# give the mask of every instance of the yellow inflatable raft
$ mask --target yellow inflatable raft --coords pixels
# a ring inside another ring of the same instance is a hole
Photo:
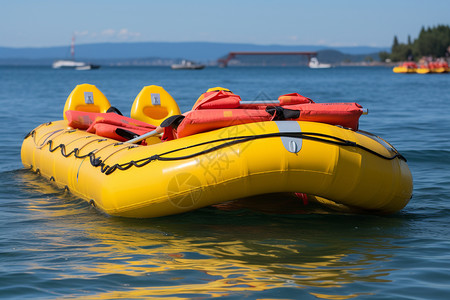
[[[391,145],[373,135],[321,123],[296,121],[274,121],[237,125],[161,143],[158,137],[150,138],[146,146],[124,143],[68,127],[67,119],[39,125],[24,139],[21,154],[24,165],[78,196],[110,215],[137,218],[157,217],[181,213],[207,206],[250,196],[272,193],[297,192],[317,196],[318,201],[334,207],[342,207],[379,213],[391,213],[401,210],[408,202],[412,193],[412,177],[405,160]],[[157,101],[165,102],[167,98],[163,89]],[[98,107],[88,111],[103,110]],[[157,114],[162,115],[160,107]]]
[[[394,73],[416,73],[417,67],[416,63],[412,62],[404,62],[398,66],[394,67],[393,70]]]

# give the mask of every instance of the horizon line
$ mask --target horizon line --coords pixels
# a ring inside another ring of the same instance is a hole
[[[271,46],[294,47],[306,47],[304,46],[312,47],[335,48],[353,48],[357,47],[378,48],[391,48],[391,46],[384,46],[362,45],[337,45],[315,44],[264,44],[254,43],[232,42],[210,41],[114,41],[116,42],[108,41],[102,42],[95,42],[81,43],[77,43],[76,46],[88,45],[105,44],[132,44],[155,43],[182,44],[183,43],[197,43],[220,44],[237,44],[244,45],[267,46]],[[0,45],[1,48],[10,48],[14,49],[27,48],[45,48],[66,47],[70,47],[70,43],[64,45],[42,46],[4,46]]]

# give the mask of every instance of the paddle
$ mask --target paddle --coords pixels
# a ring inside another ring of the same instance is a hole
[[[156,129],[152,131],[132,139],[124,143],[136,143],[151,136],[165,132],[164,131],[163,127],[168,127],[170,126],[174,128],[177,128],[179,124],[185,117],[182,115],[176,115],[166,118],[161,124],[161,125],[156,128]]]
[[[125,143],[129,143],[132,144],[137,143],[147,138],[152,136],[163,132],[163,130],[162,128],[158,126],[156,129],[147,133],[136,137],[132,139],[125,142]]]
[[[128,140],[135,139],[133,138],[139,137],[139,135],[133,132],[119,127],[115,129],[115,133],[120,136]]]
[[[267,104],[280,105],[280,104],[279,100],[249,100],[247,101],[242,101],[238,102],[242,105],[243,104]]]

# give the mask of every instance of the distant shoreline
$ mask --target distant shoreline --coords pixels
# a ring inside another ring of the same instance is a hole
[[[397,64],[391,63],[384,63],[380,62],[372,63],[360,62],[354,63],[345,63],[333,64],[332,68],[333,67],[345,68],[346,67],[381,67],[392,68]],[[306,65],[231,65],[226,68],[310,68]],[[170,68],[170,65],[101,65],[101,68]],[[0,68],[12,68],[16,67],[19,68],[52,68],[51,64],[2,64],[0,61]],[[207,65],[207,68],[222,68],[217,64],[212,65]]]
[[[380,61],[379,55],[380,51],[387,51],[387,48],[358,46],[352,47],[335,47],[304,45],[293,46],[277,45],[238,44],[228,43],[192,42],[167,43],[163,42],[145,42],[143,43],[115,43],[83,44],[75,46],[75,60],[106,66],[119,65],[134,65],[165,66],[177,63],[184,59],[205,64],[211,66],[217,64],[218,60],[228,56],[229,52],[317,52],[317,56],[320,62],[335,65],[339,65],[343,62],[357,63],[367,61]],[[0,47],[0,65],[51,65],[54,60],[70,58],[70,46],[65,47],[31,48],[22,48]],[[260,55],[256,56],[236,57],[235,63],[245,65],[306,65],[308,61],[306,56],[275,56]]]
[[[95,64],[108,67],[170,67],[172,64],[179,63],[180,59],[160,58],[138,58],[134,59],[103,60],[87,59],[80,59],[79,61]],[[285,60],[275,57],[266,57],[262,58],[254,57],[249,59],[236,60],[229,63],[228,67],[246,67],[255,66],[262,67],[306,67],[308,62],[307,57],[302,57],[295,59],[290,58]],[[371,61],[365,61],[361,60],[357,61],[349,61],[347,54],[345,60],[341,60],[321,59],[320,54],[319,57],[320,62],[331,64],[333,66],[394,66],[396,63],[387,63],[371,58]],[[54,61],[53,59],[0,59],[0,66],[35,66],[50,67]],[[213,60],[209,61],[203,62],[206,66],[211,67],[219,66],[217,60]]]

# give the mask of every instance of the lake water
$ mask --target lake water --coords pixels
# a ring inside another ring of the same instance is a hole
[[[168,68],[105,68],[94,71],[54,70],[42,67],[0,67],[0,299],[137,299],[144,298],[189,299],[221,298],[230,299],[449,299],[450,289],[450,74],[417,75],[413,74],[394,74],[389,67],[345,67],[322,70],[303,68],[209,68],[199,71],[175,71]],[[292,215],[271,214],[248,209],[226,211],[211,207],[180,215],[154,219],[137,220],[110,217],[95,210],[87,202],[57,188],[41,177],[21,167],[20,148],[24,135],[41,123],[61,119],[66,98],[74,87],[82,83],[95,84],[108,98],[112,104],[128,115],[134,98],[144,86],[153,84],[163,86],[179,104],[183,112],[188,110],[200,94],[210,87],[225,86],[246,100],[262,97],[276,98],[282,94],[297,92],[318,102],[357,102],[369,110],[369,115],[361,117],[360,129],[379,135],[391,143],[406,157],[414,179],[414,195],[407,207],[397,214],[387,216],[342,214],[323,211]]]

